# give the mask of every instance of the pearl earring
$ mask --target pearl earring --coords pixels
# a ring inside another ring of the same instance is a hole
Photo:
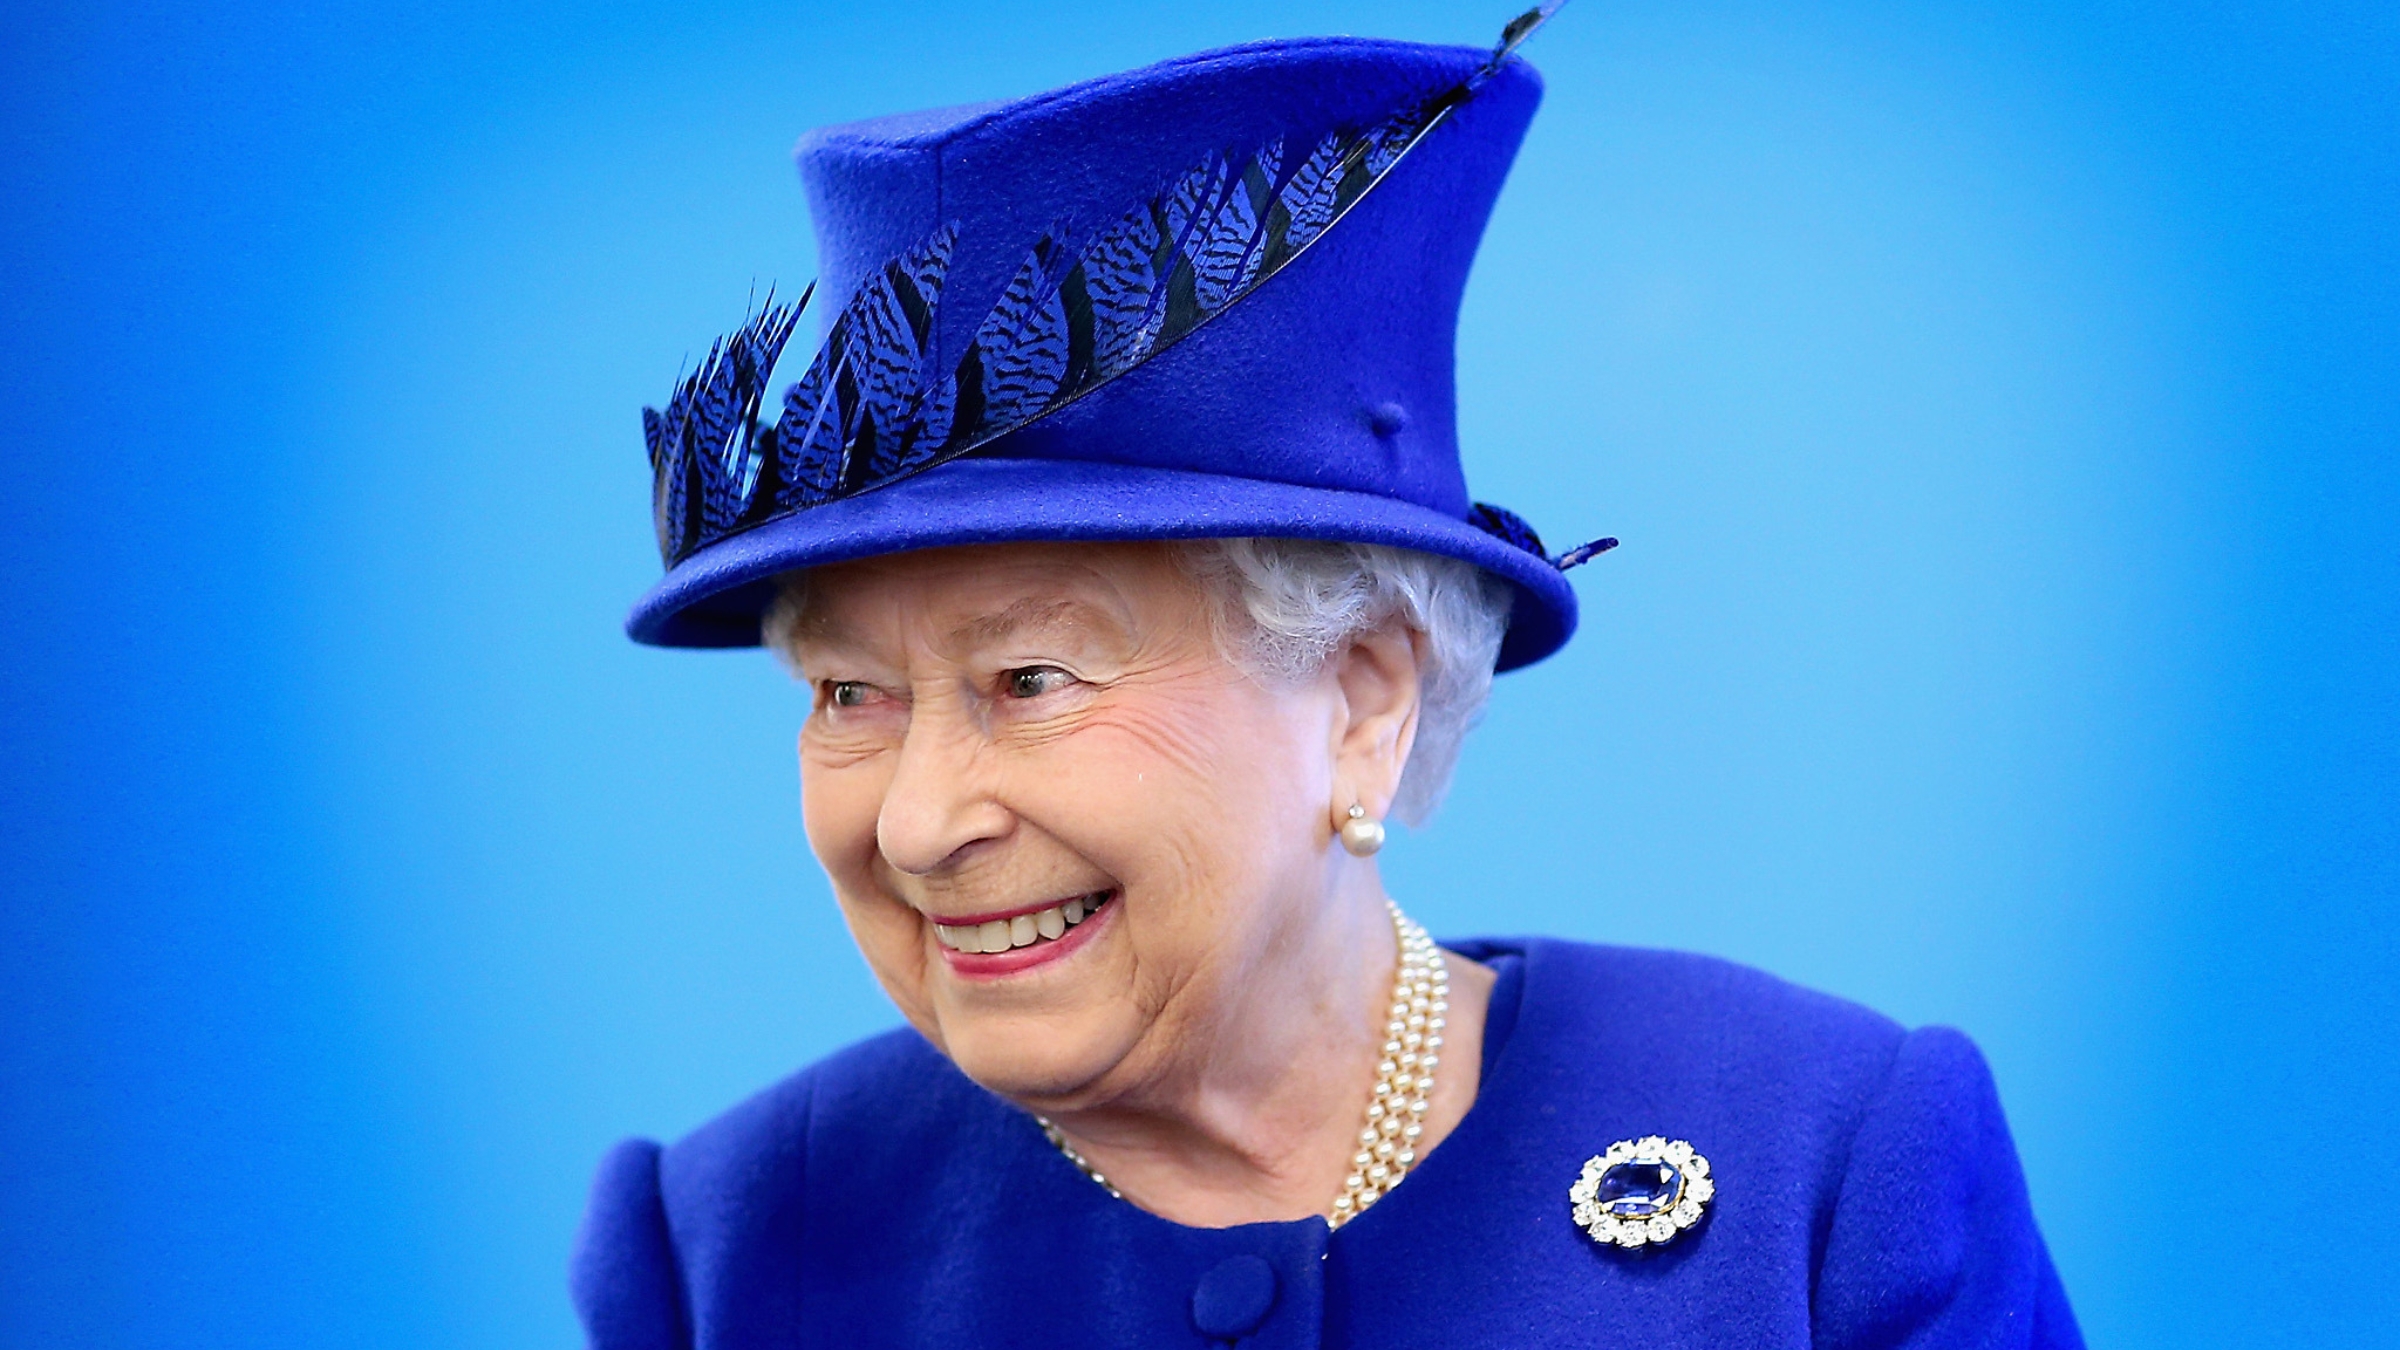
[[[1384,845],[1386,832],[1382,823],[1367,816],[1362,805],[1352,804],[1339,831],[1341,842],[1346,851],[1361,858],[1375,854]]]

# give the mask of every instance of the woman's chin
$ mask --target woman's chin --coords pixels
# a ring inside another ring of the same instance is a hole
[[[1131,1038],[1115,1028],[1089,1025],[1083,1018],[1056,1018],[1027,1014],[1006,1015],[985,1013],[943,1020],[944,1050],[967,1077],[989,1090],[1021,1103],[1059,1102],[1078,1098],[1123,1060]]]

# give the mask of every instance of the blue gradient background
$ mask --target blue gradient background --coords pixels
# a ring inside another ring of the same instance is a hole
[[[0,367],[6,381],[4,754],[0,754],[0,1342],[10,1347],[566,1346],[562,1266],[590,1164],[621,1134],[675,1135],[799,1063],[894,1020],[847,943],[798,831],[788,747],[803,701],[763,656],[648,652],[617,636],[622,608],[655,575],[635,414],[762,286],[813,271],[788,145],[811,124],[1038,89],[1226,41],[1331,30],[1481,42],[1502,7],[1350,0],[1194,5],[578,6],[12,5],[0,25]],[[1633,2],[1571,6],[1531,50],[1552,90],[1489,234],[1461,331],[1462,420],[1475,487],[1561,539],[1613,532],[1626,546],[1581,574],[1587,628],[1564,656],[1504,682],[1443,818],[1390,850],[1395,891],[1439,932],[1532,930],[1719,952],[1980,1040],[1996,1068],[2058,1263],[2096,1345],[2193,1347],[2364,1344],[2400,1325],[2396,954],[2400,487],[2400,20],[2389,5]]]

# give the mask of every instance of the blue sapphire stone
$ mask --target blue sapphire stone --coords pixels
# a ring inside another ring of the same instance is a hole
[[[1644,1157],[1612,1166],[1600,1178],[1595,1198],[1606,1213],[1623,1218],[1648,1218],[1664,1214],[1680,1200],[1684,1187],[1682,1175],[1678,1168],[1660,1159]]]

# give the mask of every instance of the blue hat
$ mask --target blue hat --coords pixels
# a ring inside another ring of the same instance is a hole
[[[802,305],[773,305],[715,348],[662,412],[645,410],[665,577],[636,604],[626,628],[639,642],[684,646],[754,645],[779,572],[920,548],[993,542],[1270,536],[1378,543],[1457,557],[1502,576],[1517,593],[1498,668],[1535,662],[1561,646],[1575,627],[1576,601],[1563,573],[1613,540],[1552,556],[1514,514],[1469,499],[1454,433],[1453,349],[1458,302],[1482,227],[1540,96],[1539,77],[1510,51],[1553,5],[1513,23],[1497,51],[1340,38],[1267,42],[1209,52],[1010,103],[941,110],[822,129],[803,138],[798,157],[819,239],[820,293],[848,298],[822,320],[823,345],[771,424],[759,415],[766,385]]]

